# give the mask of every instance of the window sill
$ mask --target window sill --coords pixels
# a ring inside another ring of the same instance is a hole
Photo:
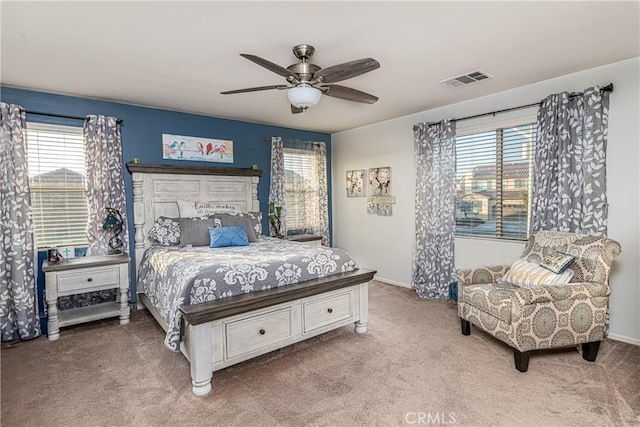
[[[460,235],[456,234],[455,237],[457,239],[461,238],[462,239],[478,240],[491,241],[501,242],[516,243],[526,243],[528,240],[528,238],[517,238],[507,237],[489,236],[467,235]]]

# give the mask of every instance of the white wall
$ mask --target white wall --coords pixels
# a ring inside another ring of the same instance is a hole
[[[611,95],[609,129],[608,154],[609,236],[622,244],[623,252],[615,262],[610,282],[613,292],[610,301],[610,336],[640,344],[640,89],[640,58],[634,58],[479,98],[339,133],[332,135],[333,193],[333,236],[335,245],[348,251],[362,266],[377,269],[379,278],[398,285],[410,286],[413,243],[414,239],[414,198],[415,184],[413,134],[412,127],[417,122],[433,122],[448,117],[463,117],[537,102],[551,93],[566,91],[582,91],[585,87],[612,82],[615,87]],[[345,170],[370,168],[381,166],[392,166],[392,194],[398,198],[393,217],[382,217],[366,214],[366,198],[346,198]],[[456,262],[457,268],[491,264],[509,264],[519,256],[524,246],[522,242],[507,242],[488,239],[456,238]],[[521,110],[508,115],[499,115],[495,119],[504,120],[521,117],[531,117],[532,110]],[[476,126],[487,119],[478,119],[475,123],[467,121],[458,122],[458,129]]]

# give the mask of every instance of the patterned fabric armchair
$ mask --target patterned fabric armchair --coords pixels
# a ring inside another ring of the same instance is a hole
[[[622,251],[618,242],[607,238],[560,232],[540,231],[531,236],[521,257],[529,262],[540,263],[545,254],[556,250],[575,256],[576,260],[570,267],[574,273],[571,283],[563,285],[538,285],[527,287],[520,287],[496,282],[508,271],[509,265],[457,270],[458,282],[458,314],[461,320],[462,334],[469,335],[471,323],[514,348],[515,367],[522,372],[527,372],[531,350],[582,345],[583,359],[590,361],[595,361],[600,342],[604,337],[608,300],[611,291],[608,282],[611,263]]]

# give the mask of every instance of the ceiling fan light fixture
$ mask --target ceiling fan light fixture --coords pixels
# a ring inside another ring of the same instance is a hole
[[[296,106],[294,107],[305,109],[317,105],[321,99],[322,93],[319,89],[304,84],[302,85],[290,88],[287,91],[287,96],[291,105]]]

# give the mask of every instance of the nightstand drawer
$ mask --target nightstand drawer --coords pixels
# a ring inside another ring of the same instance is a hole
[[[350,291],[327,297],[323,297],[307,301],[303,303],[303,315],[304,323],[303,332],[308,333],[313,331],[338,322],[342,322],[353,317],[353,295]]]
[[[82,290],[97,290],[113,288],[117,288],[120,283],[120,268],[116,265],[112,266],[89,268],[66,272],[62,272],[57,275],[57,290],[59,295],[66,293],[76,293]]]
[[[255,351],[265,349],[282,341],[291,339],[293,335],[292,326],[293,317],[292,312],[292,307],[287,307],[282,309],[252,317],[247,319],[231,322],[225,325],[226,341],[226,358],[230,359],[244,356]]]

